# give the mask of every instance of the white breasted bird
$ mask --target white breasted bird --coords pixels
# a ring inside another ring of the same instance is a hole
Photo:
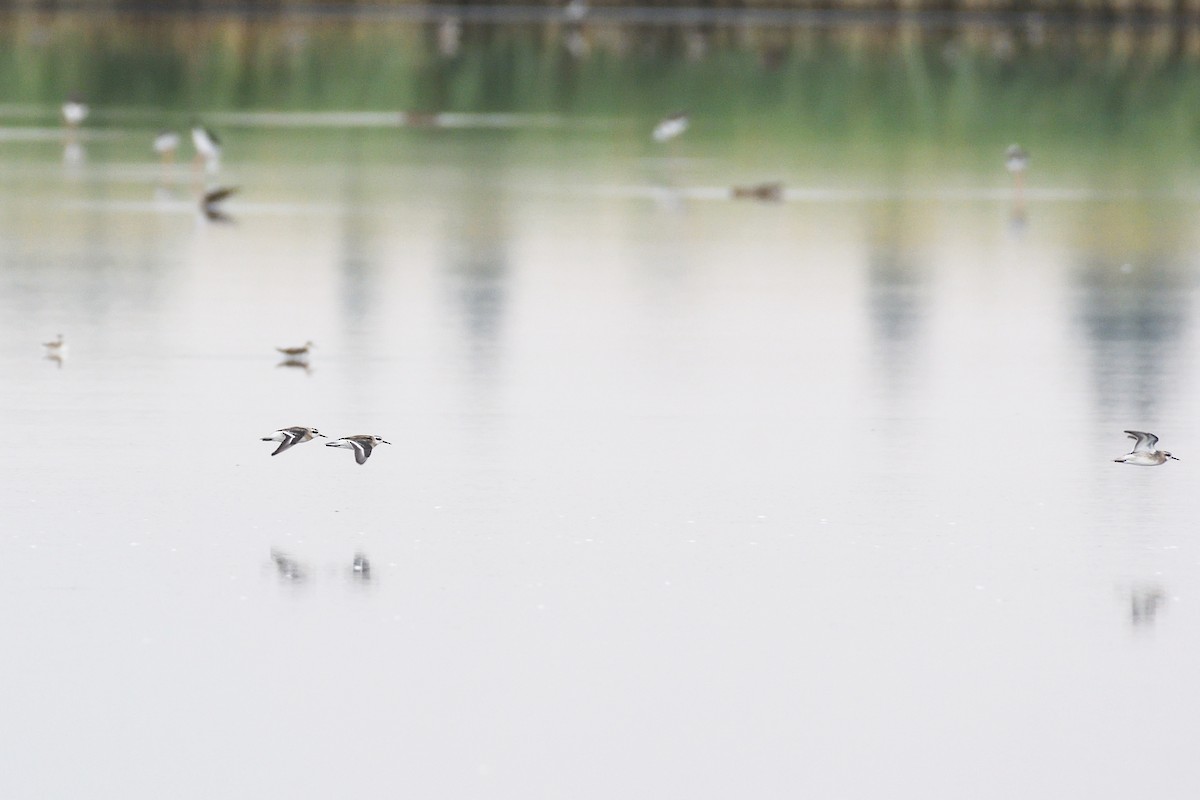
[[[1154,449],[1159,439],[1156,435],[1147,432],[1137,431],[1124,431],[1128,436],[1136,441],[1132,452],[1114,460],[1115,462],[1146,466],[1160,465],[1169,460],[1180,460],[1168,451]]]

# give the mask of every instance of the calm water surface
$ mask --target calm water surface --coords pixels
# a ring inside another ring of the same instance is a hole
[[[833,140],[805,152],[763,142],[753,131],[706,139],[702,115],[678,142],[655,148],[647,119],[617,112],[461,119],[455,128],[411,129],[328,116],[315,121],[207,115],[227,143],[220,174],[197,178],[187,164],[161,169],[148,149],[156,124],[145,106],[100,110],[67,159],[52,97],[0,117],[0,415],[8,447],[0,465],[0,623],[9,653],[0,686],[0,794],[9,797],[329,797],[351,792],[439,797],[1187,798],[1196,796],[1200,594],[1196,330],[1197,196],[1190,157],[1159,156],[1147,174],[1131,154],[1050,141],[1017,197],[999,150],[916,142],[897,159]],[[389,438],[362,467],[348,453],[309,442],[273,459],[261,435],[294,423]],[[1127,427],[1155,431],[1182,460],[1154,470],[1117,465]],[[232,224],[209,223],[196,210],[197,184],[242,187],[226,205]],[[729,200],[730,185],[780,179],[789,189],[781,204]],[[316,341],[308,369],[282,366],[273,347]],[[274,547],[303,565],[305,580],[283,579],[270,558]],[[39,345],[61,330],[70,349],[59,365]],[[356,550],[371,558],[369,582],[349,571]]]

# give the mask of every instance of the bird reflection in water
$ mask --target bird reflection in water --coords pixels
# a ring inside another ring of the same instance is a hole
[[[351,579],[357,582],[364,583],[371,581],[371,566],[367,557],[362,552],[357,552],[354,557],[351,568]]]
[[[270,552],[280,578],[285,581],[292,582],[299,582],[305,580],[307,573],[299,563],[286,554],[279,550],[272,548]]]
[[[1020,145],[1013,144],[1005,151],[1005,168],[1013,178],[1012,203],[1009,218],[1009,231],[1017,236],[1025,231],[1028,223],[1024,194],[1024,175],[1029,165],[1029,155]]]
[[[302,370],[306,375],[311,375],[313,371],[309,362],[306,358],[296,358],[288,357],[276,364],[276,368],[286,368]]]
[[[1158,585],[1148,585],[1134,586],[1129,593],[1129,610],[1131,622],[1135,628],[1148,628],[1153,626],[1158,613],[1165,603],[1166,595]]]

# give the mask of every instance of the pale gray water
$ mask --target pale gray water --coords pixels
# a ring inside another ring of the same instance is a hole
[[[0,623],[8,654],[0,683],[0,797],[151,798],[398,796],[434,798],[1177,798],[1196,797],[1199,595],[1195,200],[1172,191],[1124,193],[1061,173],[1030,185],[1026,223],[1014,225],[1000,152],[991,171],[891,176],[805,165],[779,176],[743,153],[740,164],[698,144],[664,154],[631,137],[616,145],[596,131],[389,133],[235,129],[220,182],[245,187],[226,206],[236,225],[208,225],[196,215],[184,166],[163,187],[138,130],[89,141],[83,163],[63,165],[59,143],[5,139],[0,214],[0,417],[8,450],[1,462]],[[273,459],[260,436],[293,423],[390,438],[361,468],[349,452],[306,443]],[[1151,469],[1114,464],[1130,427],[1154,431],[1182,461]],[[724,199],[731,183],[786,177],[790,200],[770,206]],[[273,347],[315,340],[310,372],[280,367]],[[280,548],[309,569],[307,581],[282,581],[269,556]],[[71,350],[59,369],[38,345],[62,331]],[[357,549],[372,559],[373,580],[355,583],[348,569]],[[313,167],[303,155],[311,140],[345,150]]]

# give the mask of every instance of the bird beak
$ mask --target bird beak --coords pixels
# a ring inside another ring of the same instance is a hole
[[[328,438],[327,436],[323,434],[317,433],[316,436],[318,436],[322,438]]]
[[[392,443],[385,440],[381,440],[382,443],[391,444],[393,444]]]
[[[1181,460],[1176,457],[1172,455],[1171,454],[1170,458],[1174,460]]]

